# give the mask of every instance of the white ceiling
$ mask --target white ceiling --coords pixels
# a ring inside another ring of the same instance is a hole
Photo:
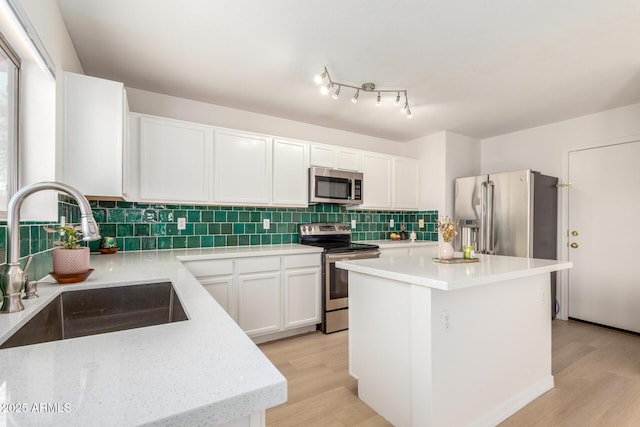
[[[404,142],[444,129],[479,138],[483,138],[640,102],[640,1],[634,0],[293,0],[57,0],[81,62],[87,74],[124,82],[126,86]],[[358,85],[371,80],[380,88],[407,88],[413,117],[408,120],[393,104],[393,95],[377,107],[373,94],[361,94],[358,104],[349,102],[353,92],[345,90],[338,100],[320,94],[312,79],[326,64],[334,80]]]

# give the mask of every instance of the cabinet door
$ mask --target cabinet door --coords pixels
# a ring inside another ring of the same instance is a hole
[[[392,157],[373,153],[363,153],[362,159],[363,171],[363,196],[364,202],[362,208],[390,209],[392,204],[391,193],[391,183]]]
[[[398,209],[407,209],[418,210],[418,162],[412,159],[394,158],[393,169],[393,208]]]
[[[346,170],[360,172],[362,168],[361,163],[362,156],[362,152],[355,150],[340,148],[339,147],[337,155],[337,168],[342,170]]]
[[[238,322],[241,328],[250,336],[260,335],[266,333],[279,331],[281,328],[281,276],[280,272],[272,272],[268,273],[260,273],[245,275],[240,275],[238,281],[238,301],[239,311]]]
[[[125,104],[124,87],[122,83],[66,72],[64,76],[64,111],[63,115],[64,175],[65,182],[79,189],[83,194],[91,196],[123,197],[123,151]]]
[[[232,302],[232,290],[233,276],[225,276],[221,277],[204,279],[198,279],[203,286],[232,318],[237,322],[237,313]]]
[[[311,166],[330,168],[335,169],[337,166],[337,147],[325,145],[320,145],[312,144],[310,150],[310,162]]]
[[[272,202],[274,205],[297,206],[308,206],[308,144],[299,142],[277,139],[273,141],[273,198]]]
[[[311,269],[291,270],[285,272],[285,313],[284,328],[292,328],[320,323],[320,305],[321,301],[320,274],[320,268],[309,268]]]
[[[215,134],[214,149],[214,179],[215,185],[214,198],[216,203],[229,204],[260,205],[269,204],[271,200],[271,183],[272,142],[270,137],[260,135],[223,130],[217,130]]]
[[[139,191],[140,199],[145,201],[196,202],[207,203],[210,198],[211,141],[211,131],[209,127],[168,119],[141,117],[140,122],[140,162]]]

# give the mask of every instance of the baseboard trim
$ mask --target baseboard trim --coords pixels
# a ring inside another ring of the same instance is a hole
[[[493,410],[471,423],[470,426],[477,427],[486,427],[496,426],[542,395],[554,387],[554,377],[550,375],[532,385],[505,401]]]

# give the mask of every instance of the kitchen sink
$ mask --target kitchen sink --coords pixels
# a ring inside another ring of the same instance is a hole
[[[170,282],[136,285],[64,291],[48,304],[6,341],[0,347],[2,349],[105,333],[188,320],[184,310]]]

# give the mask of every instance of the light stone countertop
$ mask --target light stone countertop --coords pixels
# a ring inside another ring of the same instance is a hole
[[[205,259],[318,252],[319,248],[296,245],[276,245],[255,247],[126,252],[109,255],[92,255],[91,265],[95,270],[85,282],[69,285],[38,283],[39,299],[23,301],[26,308],[23,312],[0,315],[0,342],[4,342],[9,336],[62,291],[88,288],[171,281],[190,320],[181,322],[0,350],[0,404],[26,404],[27,413],[4,410],[0,412],[0,425],[128,426],[145,424],[156,425],[217,425],[280,404],[287,400],[287,381],[257,347],[178,260]],[[42,403],[58,405],[59,412],[34,413],[34,406]]]
[[[348,270],[402,282],[429,287],[445,291],[460,289],[561,270],[572,268],[572,262],[491,255],[476,255],[480,261],[476,263],[454,264],[435,263],[432,259],[438,257],[436,245],[431,247],[417,248],[410,254],[393,254],[375,259],[336,262],[336,267]],[[461,257],[461,253],[456,253],[456,257]]]

